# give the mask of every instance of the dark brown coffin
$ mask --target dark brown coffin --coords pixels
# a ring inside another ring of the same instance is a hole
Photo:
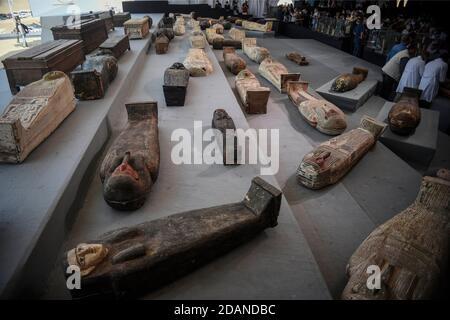
[[[212,128],[219,130],[222,134],[222,147],[223,161],[223,165],[238,165],[238,153],[237,138],[235,133],[236,129],[235,125],[233,120],[224,109],[216,109],[214,112],[212,122]],[[227,152],[227,140],[233,148],[228,152]],[[231,131],[233,133],[230,136]]]
[[[167,53],[169,46],[169,40],[165,35],[161,35],[157,37],[155,41],[155,49],[157,54],[163,54]]]
[[[102,52],[111,54],[117,59],[119,59],[123,53],[127,50],[130,50],[130,44],[128,35],[121,35],[123,36],[118,36],[110,37],[99,46]]]
[[[131,19],[131,14],[128,12],[123,12],[121,13],[115,13],[113,16],[113,22],[115,27],[123,27],[123,23],[128,20]]]
[[[82,21],[78,24],[71,27],[65,26],[67,25],[52,27],[51,29],[55,40],[62,39],[72,39],[83,40],[83,46],[85,54],[87,54],[98,48],[108,37],[106,26],[104,21],[100,19],[94,19],[92,20]]]
[[[213,41],[213,49],[217,50],[221,50],[225,47],[233,47],[236,49],[242,49],[242,41],[230,39],[216,38]]]
[[[167,106],[184,106],[186,93],[189,81],[190,73],[181,63],[175,63],[169,68],[165,69],[163,90]]]
[[[51,71],[61,71],[68,74],[79,65],[83,63],[85,56],[83,49],[83,42],[75,40],[54,40],[31,48],[11,56],[2,61],[5,69],[12,94],[16,94],[19,90],[18,86],[24,86],[41,79],[43,75]]]

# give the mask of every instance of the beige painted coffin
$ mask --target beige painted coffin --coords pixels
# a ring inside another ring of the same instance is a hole
[[[223,34],[224,32],[224,28],[222,24],[217,23],[217,24],[212,25],[212,27],[211,28],[217,31],[215,32],[218,34]]]
[[[142,39],[146,37],[149,33],[149,19],[146,17],[139,19],[131,19],[127,21],[123,24],[124,26],[124,30],[126,35],[128,35],[129,39]]]
[[[265,24],[261,24],[256,22],[246,21],[244,20],[242,23],[242,27],[245,29],[255,31],[268,32],[272,31],[272,27],[273,23],[270,21],[266,22]]]
[[[183,63],[185,67],[189,70],[191,76],[195,77],[200,76],[207,76],[213,72],[213,66],[206,53],[203,49],[190,48],[187,56]]]
[[[236,51],[234,47],[224,47],[223,50],[223,55],[225,66],[235,75],[239,74],[238,73],[246,68],[246,64],[245,60],[244,60],[236,54]]]
[[[214,39],[219,38],[224,39],[223,35],[217,34],[216,30],[211,28],[207,28],[206,31],[206,35],[208,43],[212,45],[214,40]]]
[[[29,153],[45,140],[75,108],[76,102],[72,85],[69,78],[65,73],[58,71],[48,72],[42,79],[28,85],[16,95],[8,105],[0,118],[0,162],[19,163],[25,160]]]
[[[270,57],[263,60],[260,65],[258,70],[260,74],[275,86],[280,92],[284,93],[287,89],[287,81],[298,81],[300,78],[300,74],[296,73],[290,73],[284,65]]]
[[[347,127],[345,114],[338,107],[326,100],[317,98],[308,93],[308,82],[304,81],[289,81],[287,85],[287,92],[290,99],[298,108],[300,113],[307,123],[321,132],[330,135],[338,135],[345,131],[346,127]]]
[[[235,28],[231,28],[228,34],[230,38],[234,40],[241,41],[246,37],[245,30],[240,30]]]
[[[259,81],[253,73],[249,70],[245,69],[238,74],[235,79],[235,85],[238,92],[240,98],[245,108],[246,113],[251,114],[263,114],[267,113],[267,104],[269,97],[270,93],[270,89],[266,87],[262,87]]]
[[[173,27],[174,33],[176,36],[180,36],[184,35],[186,31],[185,29],[185,25],[181,23],[180,22],[179,24],[177,19],[177,23],[175,23]]]
[[[269,57],[270,57],[270,53],[268,49],[262,47],[258,47],[256,38],[244,38],[242,41],[242,49],[247,56],[253,61],[257,62],[259,64],[265,59]]]
[[[192,48],[204,49],[206,45],[206,40],[204,35],[203,32],[199,31],[194,31],[196,32],[193,32],[189,39],[191,47]]]

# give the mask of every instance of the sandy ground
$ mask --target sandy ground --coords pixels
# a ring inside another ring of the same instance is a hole
[[[14,19],[8,19],[6,20],[0,20],[0,33],[11,33],[15,28],[15,23]],[[34,24],[40,25],[40,18],[38,17],[26,17],[28,18],[23,18],[21,19],[22,23],[28,26],[30,26]]]
[[[20,44],[18,44],[16,39],[1,39],[0,41],[0,68],[3,68],[3,64],[1,62],[2,61],[7,57],[12,55],[20,51],[27,49]],[[33,37],[27,39],[28,47],[36,46],[37,45],[41,43],[41,41],[40,37]]]

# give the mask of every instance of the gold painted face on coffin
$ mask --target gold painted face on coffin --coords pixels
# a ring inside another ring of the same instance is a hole
[[[100,262],[107,256],[108,252],[107,248],[101,244],[88,244],[82,243],[75,248],[69,251],[67,255],[68,263],[70,265],[75,265],[79,267],[81,271],[81,276],[85,276],[91,273]]]

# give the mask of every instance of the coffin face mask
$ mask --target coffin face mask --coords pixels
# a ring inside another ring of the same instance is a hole
[[[75,265],[79,267],[81,271],[81,276],[85,276],[91,273],[100,262],[106,257],[108,253],[108,249],[101,244],[88,244],[82,243],[75,248],[69,251],[67,255],[67,260],[69,265]]]

